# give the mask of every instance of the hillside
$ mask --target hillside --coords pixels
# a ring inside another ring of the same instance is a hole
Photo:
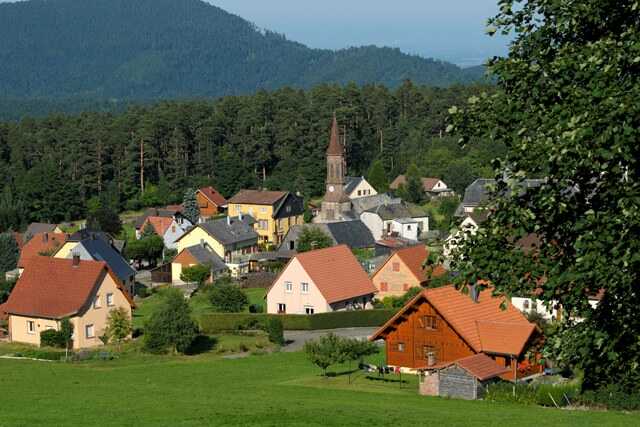
[[[378,83],[394,87],[407,78],[421,84],[444,86],[478,80],[482,75],[482,68],[462,69],[449,63],[404,54],[397,49],[368,46],[335,51],[312,49],[272,32],[260,30],[246,20],[199,0],[32,0],[25,2],[0,4],[0,92],[4,98],[64,98],[150,100],[164,98],[190,98],[252,93],[259,89],[273,89],[288,85],[307,88],[319,83]]]

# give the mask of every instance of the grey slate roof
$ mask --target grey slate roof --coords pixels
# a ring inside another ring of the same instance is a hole
[[[223,259],[218,256],[214,251],[203,245],[197,245],[186,248],[198,262],[200,264],[210,266],[213,272],[218,272],[227,270],[227,267]]]
[[[465,206],[475,207],[487,201],[489,196],[487,186],[497,183],[494,179],[477,179],[466,188],[462,204]],[[524,181],[525,188],[533,188],[538,187],[544,183],[545,179],[528,179]]]
[[[245,242],[258,241],[258,235],[254,230],[253,226],[256,222],[254,218],[248,215],[243,215],[241,221],[239,217],[229,217],[206,222],[198,225],[223,245],[231,245]]]
[[[427,216],[418,206],[409,206],[403,203],[397,204],[383,205],[367,210],[366,212],[374,213],[380,216],[381,219],[386,220],[391,220],[403,218],[414,218]]]
[[[33,235],[41,233],[51,233],[55,230],[57,226],[56,224],[40,223],[31,223],[26,230],[25,235],[33,236]]]
[[[399,198],[395,198],[391,197],[388,193],[381,193],[381,194],[353,199],[352,204],[354,212],[359,216],[363,212],[377,207],[383,205],[399,204],[403,201]]]
[[[354,177],[346,176],[345,179],[345,193],[347,194],[351,194],[356,187],[364,180],[364,177]]]
[[[365,224],[360,220],[353,220],[355,221],[336,222],[324,224],[328,229],[331,234],[338,245],[345,244],[353,249],[370,248],[375,246],[375,241],[371,232]]]
[[[127,262],[115,248],[100,238],[90,238],[81,241],[80,243],[93,258],[98,261],[103,261],[110,267],[113,272],[121,281],[126,282],[133,276],[135,276],[136,272]]]

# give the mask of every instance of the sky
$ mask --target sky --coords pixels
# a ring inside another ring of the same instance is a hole
[[[272,30],[286,35],[288,39],[303,43],[311,47],[337,49],[353,46],[370,45],[397,47],[407,53],[447,60],[463,66],[478,65],[490,56],[506,54],[507,39],[487,36],[484,31],[486,20],[497,13],[497,0],[204,0],[255,23],[260,28]],[[4,2],[15,0],[0,0]]]

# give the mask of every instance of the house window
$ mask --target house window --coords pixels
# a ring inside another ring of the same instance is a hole
[[[523,308],[524,310],[528,310],[530,306],[529,300],[525,299],[527,300],[524,300],[523,304]]]
[[[285,314],[286,312],[286,304],[279,303],[278,306],[278,311],[277,309],[278,314]]]
[[[113,293],[108,293],[106,296],[106,300],[107,306],[114,306],[114,298]]]
[[[437,361],[437,349],[433,346],[429,345],[425,345],[424,347],[423,345],[423,353],[424,359],[428,361],[428,365],[433,365],[438,362]]]
[[[309,291],[309,285],[310,284],[302,282],[304,283],[301,283],[301,292],[305,294],[307,294]]]
[[[405,291],[405,292],[409,290],[409,286],[406,282],[404,285],[403,283],[403,291]]]
[[[396,262],[394,262],[392,266],[393,271],[395,272],[399,272],[400,270],[400,263]]]
[[[396,348],[397,351],[400,352],[404,352],[405,348],[405,344],[402,342],[398,342]]]
[[[291,206],[286,206],[286,212],[289,213],[291,212]]]
[[[510,357],[506,357],[505,360],[505,367],[509,368],[510,366],[511,368],[512,362],[512,361]]]
[[[261,207],[260,210],[261,213],[265,213],[267,212],[267,208],[265,207]]]
[[[172,225],[172,233],[175,233],[176,231],[176,226],[174,225]]]
[[[427,315],[429,316],[423,316],[423,320],[424,328],[427,329],[432,330],[436,330],[437,328],[437,320],[436,316]]]
[[[259,223],[259,229],[263,230],[267,230],[268,228],[268,221],[266,220],[260,220]]]
[[[312,307],[305,307],[305,313],[308,315],[313,315],[314,313],[314,308]]]
[[[98,309],[101,308],[100,295],[96,295],[95,299],[94,300],[93,305],[94,309]]]
[[[407,225],[407,230],[409,231],[413,230],[412,229],[411,225]]]
[[[388,291],[388,283],[386,282],[381,282],[380,285],[380,289],[383,293],[384,292]]]
[[[289,242],[289,249],[291,250],[295,250],[295,241],[293,240]]]
[[[362,191],[360,190],[358,190],[357,193],[358,196],[361,196],[362,195]]]
[[[86,338],[94,338],[95,336],[94,325],[92,324],[90,324],[85,326],[85,332]]]
[[[30,334],[35,334],[35,322],[33,321],[27,321],[27,333]]]
[[[291,293],[293,290],[293,286],[292,282],[285,282],[285,291],[289,293]]]

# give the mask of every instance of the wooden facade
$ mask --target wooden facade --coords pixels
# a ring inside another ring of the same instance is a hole
[[[452,361],[475,354],[473,350],[455,331],[449,324],[435,309],[429,302],[425,301],[403,317],[403,320],[397,323],[395,329],[386,336],[386,357],[388,365],[418,369],[439,363]]]
[[[204,218],[211,218],[221,213],[222,213],[222,208],[208,198],[199,190],[196,194],[197,201],[200,211],[200,216]]]

